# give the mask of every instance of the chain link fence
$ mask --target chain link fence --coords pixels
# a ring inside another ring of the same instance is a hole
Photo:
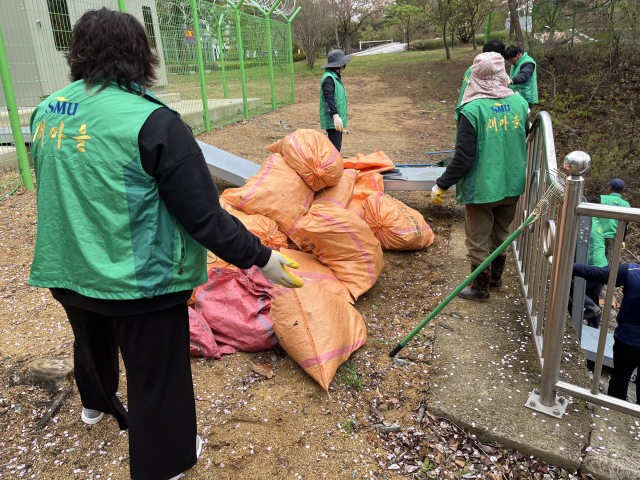
[[[47,97],[69,84],[68,67],[65,57],[69,47],[73,25],[87,10],[105,7],[133,14],[145,27],[160,60],[157,83],[151,90],[162,101],[179,113],[195,134],[267,112],[295,101],[290,25],[297,12],[289,18],[277,18],[256,4],[215,4],[205,0],[0,0],[0,143],[0,200],[14,192],[22,179],[26,187],[33,186],[28,150],[31,139],[29,120],[33,109]]]

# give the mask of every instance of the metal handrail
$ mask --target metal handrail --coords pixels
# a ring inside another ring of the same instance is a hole
[[[610,312],[615,288],[617,269],[611,269],[603,312],[593,380],[590,390],[558,380],[572,277],[578,234],[585,236],[585,228],[579,228],[581,215],[584,224],[591,216],[618,220],[612,264],[618,266],[623,234],[628,221],[640,222],[640,209],[593,204],[583,202],[584,179],[581,175],[590,168],[591,158],[583,152],[573,152],[564,158],[564,166],[571,175],[566,179],[564,203],[558,211],[552,211],[525,232],[513,245],[518,275],[536,350],[542,371],[541,387],[532,392],[525,406],[561,419],[568,402],[560,394],[568,395],[639,417],[640,406],[598,392],[604,358]],[[513,226],[519,226],[552,184],[552,173],[558,169],[553,137],[551,117],[545,112],[539,112],[536,117],[527,140],[527,168],[525,193],[521,197]],[[582,322],[583,305],[574,305],[573,314],[580,317],[574,321]],[[584,289],[583,283],[575,282],[579,288]],[[582,294],[576,300],[582,303]]]
[[[513,246],[523,296],[527,309],[527,314],[531,328],[540,365],[542,365],[543,336],[543,323],[548,287],[547,281],[552,258],[549,247],[554,243],[553,238],[549,241],[548,236],[555,237],[556,211],[547,214],[531,228],[526,230]],[[522,224],[553,182],[552,172],[557,171],[557,165],[551,117],[547,112],[540,112],[535,116],[527,142],[527,167],[525,192],[520,198],[515,219],[512,225],[514,228]]]

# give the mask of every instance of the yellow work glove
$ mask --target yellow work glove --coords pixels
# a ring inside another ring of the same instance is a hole
[[[431,194],[431,199],[432,203],[438,206],[442,205],[444,201],[441,197],[441,195],[446,192],[440,188],[439,188],[436,183],[432,189]]]
[[[271,280],[275,283],[284,287],[291,288],[299,288],[303,286],[303,281],[298,277],[290,273],[285,267],[287,266],[296,269],[300,266],[294,261],[276,251],[272,251],[269,260],[265,266],[261,268],[262,272]]]
[[[338,114],[334,114],[336,115],[333,115],[335,129],[340,132],[344,131],[343,130],[343,122],[339,115]]]

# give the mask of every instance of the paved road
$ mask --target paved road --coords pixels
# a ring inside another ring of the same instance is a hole
[[[380,54],[395,53],[401,52],[407,50],[407,44],[403,43],[394,42],[376,47],[373,47],[363,51],[359,52],[353,54],[353,56],[359,56]]]

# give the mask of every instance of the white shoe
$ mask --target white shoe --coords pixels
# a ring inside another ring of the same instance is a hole
[[[202,441],[198,434],[196,440],[196,458],[199,458],[202,448]],[[180,474],[178,475],[170,478],[169,480],[177,480],[184,474]]]
[[[81,415],[82,420],[85,424],[92,425],[96,424],[101,421],[104,416],[104,413],[97,410],[88,409],[84,407],[83,408]]]

